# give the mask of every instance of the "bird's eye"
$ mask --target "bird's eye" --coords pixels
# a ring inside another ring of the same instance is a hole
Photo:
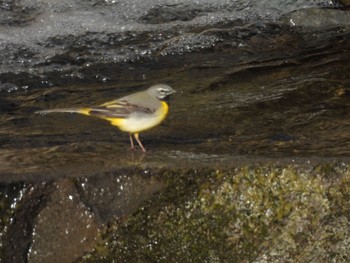
[[[165,89],[159,89],[160,93],[164,94],[165,93],[166,93]]]

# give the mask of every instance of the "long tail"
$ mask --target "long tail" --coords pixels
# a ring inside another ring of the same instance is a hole
[[[40,114],[42,115],[50,113],[78,113],[82,114],[89,115],[90,108],[63,108],[59,109],[55,109],[41,110],[35,112],[35,114]]]

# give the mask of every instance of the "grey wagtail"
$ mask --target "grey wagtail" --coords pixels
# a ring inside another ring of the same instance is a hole
[[[164,84],[159,84],[152,86],[146,90],[134,93],[100,105],[95,107],[79,108],[50,109],[37,111],[36,113],[43,114],[57,112],[79,113],[84,115],[93,116],[109,121],[113,126],[117,126],[121,131],[128,132],[132,149],[134,149],[134,144],[132,136],[133,135],[144,153],[146,151],[139,138],[139,133],[154,127],[161,123],[165,118],[169,109],[168,105],[163,99],[176,91],[169,86]]]

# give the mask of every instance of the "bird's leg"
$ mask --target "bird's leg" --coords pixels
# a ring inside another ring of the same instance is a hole
[[[133,140],[132,135],[133,134],[129,133],[130,142],[131,146],[131,150],[134,150],[134,144]]]
[[[136,140],[141,148],[143,152],[147,152],[146,151],[139,138],[139,134],[137,133],[135,133],[134,136]]]

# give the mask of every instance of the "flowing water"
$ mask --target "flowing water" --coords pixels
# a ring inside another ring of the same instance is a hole
[[[146,167],[185,167],[233,165],[238,162],[253,162],[267,159],[308,161],[317,158],[345,159],[349,157],[350,126],[349,121],[349,13],[339,9],[335,1],[230,1],[70,1],[24,1],[0,1],[0,12],[5,15],[0,20],[0,114],[0,172],[2,181],[25,180],[86,176],[135,166]],[[167,83],[178,91],[170,100],[170,114],[160,126],[141,134],[141,138],[149,152],[130,151],[128,135],[102,120],[71,114],[34,115],[35,110],[68,107],[81,107],[99,104],[145,88],[156,83]]]
[[[232,52],[226,45],[233,43],[227,40],[204,52],[161,57],[118,67],[110,82],[57,86],[44,89],[2,85],[0,142],[1,140],[1,173],[6,180],[27,179],[32,180],[49,177],[89,175],[136,165],[143,167],[153,166],[160,167],[233,164],[240,161],[255,161],[267,158],[294,159],[332,158],[345,159],[350,156],[349,62],[350,56],[348,40],[349,34],[346,30],[339,36],[333,37],[333,30],[328,33],[328,42],[322,46],[316,38],[301,37],[290,30],[278,28],[278,34],[251,36]],[[73,114],[34,115],[35,110],[42,109],[96,105],[138,90],[143,89],[154,83],[167,83],[179,92],[170,98],[170,112],[168,118],[160,126],[141,134],[141,138],[148,151],[145,155],[140,150],[130,151],[128,135],[102,120]],[[214,35],[233,33],[219,30]],[[274,44],[277,49],[271,51]],[[295,51],[295,45],[301,46]],[[99,70],[98,65],[93,71]]]

